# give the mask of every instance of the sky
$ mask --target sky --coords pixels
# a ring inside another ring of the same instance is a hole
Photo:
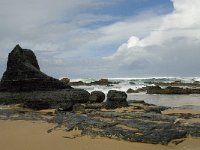
[[[185,76],[196,77],[200,76],[200,20],[199,16],[200,12],[200,0],[101,0],[12,0],[0,0],[0,75],[6,70],[6,63],[8,54],[18,43],[23,48],[30,49],[34,51],[37,57],[41,70],[51,76],[59,78],[65,76],[71,78],[76,78],[131,77]]]

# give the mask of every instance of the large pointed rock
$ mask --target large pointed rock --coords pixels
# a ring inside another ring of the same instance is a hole
[[[7,68],[2,77],[0,87],[0,91],[16,92],[27,91],[48,91],[68,88],[72,88],[70,86],[66,85],[58,80],[47,75],[40,71],[40,66],[39,68],[38,62],[35,55],[32,50],[24,49],[23,49],[18,45],[16,45],[14,49],[10,52],[8,57]]]

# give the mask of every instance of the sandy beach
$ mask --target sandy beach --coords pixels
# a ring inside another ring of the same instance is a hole
[[[108,150],[113,150],[111,149],[119,150],[123,149],[130,150],[135,149],[140,150],[199,150],[200,144],[200,140],[198,139],[187,138],[184,142],[178,145],[169,144],[168,146],[160,145],[137,143],[122,141],[100,137],[96,138],[92,138],[87,136],[80,137],[80,131],[76,130],[70,132],[66,132],[61,129],[56,130],[50,133],[47,133],[47,130],[55,126],[54,124],[44,123],[45,122],[19,121],[8,121],[0,120],[0,141],[1,149],[6,150],[13,150],[11,149],[20,150],[34,150],[38,149],[47,150],[56,150],[54,149],[61,150],[67,149],[76,150],[94,150],[92,149],[101,150],[103,149]]]

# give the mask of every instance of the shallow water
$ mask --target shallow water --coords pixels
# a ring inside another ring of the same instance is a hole
[[[179,77],[154,77],[150,78],[109,78],[109,81],[114,82],[118,82],[118,84],[114,84],[111,86],[100,86],[96,85],[88,86],[77,86],[73,88],[81,88],[86,90],[89,92],[96,91],[101,91],[107,94],[109,90],[117,90],[126,92],[129,88],[136,89],[147,86],[151,86],[154,85],[150,83],[155,82],[160,82],[167,83],[171,82],[178,81],[185,83],[192,83],[196,81],[200,81],[200,77],[183,77],[185,78]],[[144,100],[145,102],[153,104],[162,106],[177,107],[183,106],[193,108],[200,108],[200,94],[186,95],[154,95],[143,93],[134,93],[132,94],[128,94],[128,100]],[[92,81],[95,81],[95,79],[77,79],[71,81],[81,81],[89,83]]]
[[[128,100],[144,100],[145,102],[153,104],[162,106],[177,107],[183,106],[187,107],[196,108],[200,108],[200,96],[199,94],[185,95],[165,95],[151,94],[139,93],[136,93],[132,94],[128,94]]]

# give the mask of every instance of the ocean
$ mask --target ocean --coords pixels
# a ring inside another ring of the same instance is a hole
[[[155,85],[151,83],[160,82],[165,83],[169,83],[177,81],[184,83],[192,83],[196,81],[200,81],[200,77],[151,77],[147,78],[108,78],[108,81],[118,83],[111,86],[101,86],[97,85],[87,86],[74,86],[74,88],[81,88],[86,90],[89,92],[96,91],[101,91],[107,94],[109,90],[114,90],[125,91],[125,92],[130,88],[134,89],[134,90],[142,87]],[[182,95],[166,95],[150,94],[146,94],[146,92],[142,92],[140,93],[127,93],[128,97],[127,99],[130,100],[144,100],[145,102],[161,106],[175,107],[179,107],[200,109],[200,94]],[[79,81],[83,81],[84,82],[89,83],[93,81],[100,80],[98,79],[71,79],[71,82]]]

